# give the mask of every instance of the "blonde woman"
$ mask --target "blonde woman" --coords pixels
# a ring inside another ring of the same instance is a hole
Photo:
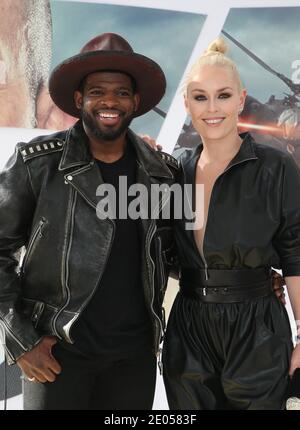
[[[289,155],[270,147],[257,144],[249,134],[238,135],[238,115],[242,111],[246,95],[235,64],[225,55],[226,47],[223,40],[219,39],[213,43],[192,68],[187,79],[184,97],[186,107],[194,126],[201,138],[202,144],[184,154],[181,160],[183,182],[204,185],[204,202],[193,196],[196,213],[199,223],[197,230],[186,230],[186,220],[175,220],[175,231],[181,268],[180,289],[170,315],[163,353],[164,375],[170,409],[282,409],[289,378],[300,364],[300,346],[293,347],[289,322],[284,305],[271,292],[270,271],[271,265],[283,270],[296,321],[300,319],[300,172]]]

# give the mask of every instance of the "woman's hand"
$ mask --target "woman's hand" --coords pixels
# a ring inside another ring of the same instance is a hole
[[[272,274],[272,286],[273,290],[277,297],[282,303],[284,305],[286,304],[284,288],[283,288],[285,284],[285,279],[278,273],[272,269],[271,276]]]
[[[294,372],[297,368],[300,368],[300,343],[298,343],[294,349],[292,354],[290,367],[289,371],[289,375],[292,376]]]

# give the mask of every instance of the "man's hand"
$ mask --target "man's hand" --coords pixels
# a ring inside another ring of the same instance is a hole
[[[272,276],[272,287],[277,297],[282,303],[284,305],[286,304],[285,295],[283,286],[285,285],[285,281],[283,277],[278,273],[276,271],[272,270],[271,274]]]
[[[61,367],[53,356],[51,351],[53,346],[58,340],[53,336],[45,336],[31,351],[27,352],[17,360],[18,367],[20,367],[27,378],[32,381],[45,382],[54,382],[57,374],[61,373]]]

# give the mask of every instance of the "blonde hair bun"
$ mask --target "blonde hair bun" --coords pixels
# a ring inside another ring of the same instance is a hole
[[[186,94],[188,86],[201,67],[208,65],[209,66],[218,66],[227,67],[233,71],[237,80],[239,91],[243,90],[243,86],[241,81],[240,76],[235,63],[231,59],[225,55],[228,50],[228,46],[226,42],[223,38],[219,37],[211,43],[206,50],[196,61],[187,74],[184,83],[183,91]]]
[[[224,39],[220,37],[219,37],[212,42],[211,42],[207,49],[205,50],[204,55],[210,55],[221,54],[225,55],[228,51],[228,46]]]

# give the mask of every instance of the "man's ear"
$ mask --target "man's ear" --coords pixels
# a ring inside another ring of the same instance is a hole
[[[75,104],[77,108],[77,109],[81,109],[83,104],[83,97],[81,92],[77,90],[74,93],[74,98]]]
[[[55,130],[60,130],[67,129],[77,121],[77,119],[65,113],[58,108],[54,103],[51,98],[47,87],[43,86],[40,90],[36,100],[36,128]]]
[[[134,96],[134,111],[137,111],[140,103],[140,98],[139,94],[136,93]]]

